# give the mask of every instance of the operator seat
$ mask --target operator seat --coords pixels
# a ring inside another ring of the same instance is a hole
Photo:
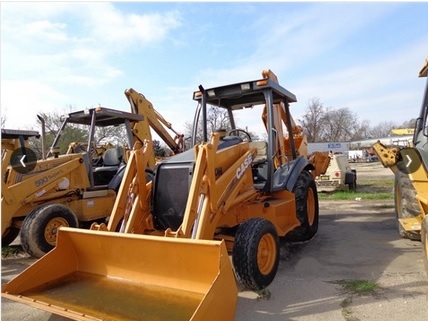
[[[267,159],[267,142],[263,141],[256,141],[254,142],[250,142],[249,144],[250,148],[256,148],[257,150],[257,155],[253,161],[253,164],[264,163]]]
[[[122,161],[122,155],[120,147],[112,147],[114,148],[107,149],[102,157],[103,161],[103,166],[97,167],[94,168],[94,185],[106,185],[110,182],[113,177],[117,172]]]
[[[250,148],[257,148],[257,154],[255,158],[252,163],[252,171],[255,189],[263,189],[264,186],[267,179],[267,142],[263,141],[257,141],[249,143]]]

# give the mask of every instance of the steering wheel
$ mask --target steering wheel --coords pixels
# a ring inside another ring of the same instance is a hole
[[[246,131],[242,129],[234,129],[230,131],[229,130],[228,136],[237,136],[244,140],[242,141],[251,142],[252,140],[251,135]],[[243,137],[242,138],[242,133],[245,136]]]

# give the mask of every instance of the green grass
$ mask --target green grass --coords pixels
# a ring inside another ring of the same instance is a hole
[[[360,198],[364,200],[390,200],[394,199],[394,197],[393,193],[384,193],[386,192],[379,193],[375,193],[352,191],[335,191],[337,192],[327,193],[319,193],[318,196],[319,200],[355,200],[356,198]]]
[[[4,246],[6,247],[2,247],[2,258],[5,258],[9,256],[15,256],[18,254],[22,253],[23,251],[21,246]]]
[[[370,295],[376,297],[381,289],[377,283],[372,281],[366,280],[352,279],[348,280],[326,281],[329,283],[336,284],[341,287],[341,292],[347,296],[342,300],[340,304],[341,310],[342,315],[345,321],[360,321],[360,319],[353,315],[353,311],[351,306],[354,294],[359,296],[366,295]]]
[[[378,284],[375,282],[367,280],[349,279],[351,280],[344,280],[330,281],[329,283],[340,285],[344,293],[351,294],[365,295],[370,294],[374,294],[379,288]]]
[[[384,179],[382,180],[363,180],[357,181],[357,187],[355,191],[346,190],[337,190],[333,192],[324,192],[318,193],[318,198],[321,200],[355,200],[356,198],[360,198],[364,200],[394,200],[393,186],[394,188],[394,180],[390,179]]]

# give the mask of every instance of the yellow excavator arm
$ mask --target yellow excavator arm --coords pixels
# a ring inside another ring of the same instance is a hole
[[[151,134],[150,129],[152,128],[161,138],[175,154],[183,152],[185,148],[184,143],[184,135],[176,132],[172,127],[171,123],[167,122],[153,107],[152,103],[146,99],[144,95],[131,88],[126,90],[125,89],[125,94],[131,105],[132,112],[136,114],[140,114],[144,116],[143,120],[135,123],[133,127],[133,133],[139,141],[143,142],[146,139],[151,140]],[[153,168],[155,164],[154,154],[149,162],[149,166]],[[174,138],[166,129],[170,130],[175,134]]]

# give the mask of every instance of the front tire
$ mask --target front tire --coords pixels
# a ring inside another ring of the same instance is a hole
[[[235,236],[235,241],[233,249],[232,257],[236,278],[247,288],[254,291],[260,291],[267,287],[273,280],[277,272],[279,261],[279,240],[276,229],[270,221],[260,218],[253,218],[241,223]]]
[[[395,173],[394,192],[394,197],[396,220],[396,224],[399,235],[403,238],[407,238],[413,240],[422,240],[419,232],[410,231],[406,231],[402,226],[398,220],[404,218],[412,218],[420,215],[420,210],[419,205],[416,199],[416,191],[413,186],[412,182],[407,174],[399,170]],[[398,163],[396,167],[400,168]]]
[[[286,235],[286,239],[292,242],[304,242],[313,238],[316,234],[318,230],[319,216],[318,196],[314,179],[311,173],[305,170],[300,173],[300,174],[294,187],[293,192],[295,196],[296,210],[296,215],[301,224],[299,227],[297,227]]]
[[[34,257],[39,258],[54,248],[56,243],[57,232],[60,226],[71,227],[78,227],[78,220],[74,213],[66,206],[59,204],[47,204],[49,205],[44,205],[32,211],[25,219],[22,226],[20,235],[21,239],[21,244],[24,250],[30,255]]]

